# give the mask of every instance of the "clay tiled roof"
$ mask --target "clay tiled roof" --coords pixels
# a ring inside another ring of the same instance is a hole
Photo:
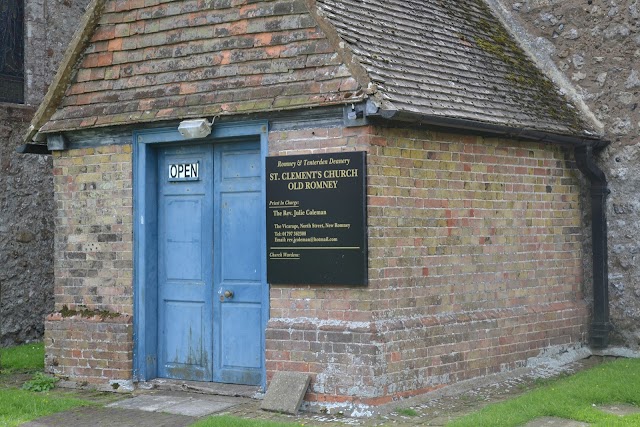
[[[524,128],[559,134],[583,134],[588,127],[550,81],[540,72],[481,0],[318,0],[317,4],[324,16],[332,23],[379,88],[386,102],[386,108],[427,116],[460,119],[516,128]]]
[[[90,127],[193,117],[210,117],[216,115],[297,108],[357,101],[363,99],[360,87],[332,45],[313,19],[304,1],[286,0],[259,2],[248,0],[106,0],[96,26],[75,69],[75,73],[56,111],[40,131],[50,132]]]
[[[93,0],[81,32],[75,39],[50,91],[32,123],[28,139],[38,132],[47,133],[101,126],[321,106],[361,101],[369,96],[384,109],[433,118],[442,118],[564,135],[588,135],[589,127],[520,49],[482,0],[145,0]]]

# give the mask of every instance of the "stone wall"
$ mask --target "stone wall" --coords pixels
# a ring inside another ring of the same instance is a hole
[[[46,93],[52,79],[74,33],[78,28],[78,23],[84,12],[89,0],[25,0],[25,100],[27,104],[38,105]]]
[[[22,143],[21,138],[34,112],[32,107],[18,105],[0,104],[0,347],[42,338],[44,330],[44,316],[53,310],[53,215],[53,194],[50,156],[26,155],[15,153],[16,147]]]
[[[59,63],[83,13],[88,0],[25,0],[25,100],[28,105],[10,104],[0,104],[0,320],[0,347],[41,339],[44,331],[44,316],[53,310],[53,195],[51,169],[51,159],[46,156],[16,154],[15,148],[23,143],[22,138],[39,102],[44,96]]]
[[[640,111],[638,107],[640,86],[640,3],[636,0],[611,1],[553,0],[526,0],[522,1],[500,0],[503,5],[539,46],[543,46],[559,70],[563,73],[605,128],[605,135],[612,143],[599,157],[598,161],[608,178],[611,191],[608,204],[610,305],[613,328],[612,344],[624,344],[636,349],[640,347],[640,170]]]

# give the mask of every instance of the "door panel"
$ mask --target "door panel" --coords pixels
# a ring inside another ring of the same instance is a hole
[[[213,349],[212,336],[212,271],[213,209],[212,198],[213,172],[213,150],[211,146],[160,148],[158,159],[158,355],[158,373],[160,377],[191,380],[212,381],[212,362]],[[177,174],[175,165],[191,165],[197,164],[198,176],[195,180],[192,172],[196,169],[183,168],[190,173]]]
[[[257,238],[260,234],[260,224],[255,220],[256,212],[260,211],[261,202],[259,193],[253,192],[240,192],[232,193],[221,193],[221,200],[222,208],[220,245],[222,261],[222,281],[229,281],[235,280],[260,282],[261,247]]]
[[[219,262],[214,265],[214,326],[215,358],[214,381],[256,385],[261,383],[264,356],[262,307],[265,285],[263,280],[264,262],[261,231],[264,212],[261,193],[262,189],[261,157],[259,142],[241,143],[216,145],[214,156],[217,168],[214,179],[214,207],[218,213],[214,221],[214,256]]]
[[[203,280],[202,273],[202,218],[203,214],[201,196],[194,197],[165,195],[165,224],[171,224],[165,231],[165,253],[170,255],[164,257],[164,264],[167,280],[193,280],[201,282]],[[190,262],[195,259],[201,262]],[[188,215],[188,221],[184,217]]]
[[[204,304],[195,302],[173,301],[164,301],[164,309],[167,319],[180,319],[180,321],[169,321],[165,326],[166,352],[166,360],[170,361],[167,368],[172,377],[179,375],[180,371],[185,369],[189,370],[193,366],[200,367],[206,363],[208,355],[203,346],[205,332],[202,327],[207,323],[204,315],[205,309]]]
[[[221,328],[225,337],[222,346],[222,366],[224,370],[240,370],[244,367],[257,369],[261,367],[261,354],[260,331],[256,329],[242,328],[238,331],[239,325],[247,324],[254,325],[260,322],[261,314],[260,307],[256,304],[250,304],[236,303],[234,304],[222,304],[222,323]]]
[[[264,311],[262,305],[267,294],[264,274],[262,168],[262,158],[258,141],[223,144],[160,148],[158,154],[158,376],[167,378],[258,385],[262,383],[264,368]]]

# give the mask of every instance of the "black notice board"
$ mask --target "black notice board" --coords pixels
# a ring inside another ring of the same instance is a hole
[[[343,152],[321,154],[271,157],[266,158],[267,184],[267,281],[272,284],[295,284],[358,285],[367,286],[366,185],[366,152]]]

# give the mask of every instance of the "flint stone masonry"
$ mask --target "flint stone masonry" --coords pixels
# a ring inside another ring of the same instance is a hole
[[[33,105],[39,104],[45,94],[71,39],[89,0],[25,0],[25,103]]]
[[[22,138],[35,111],[35,107],[43,97],[53,76],[88,0],[25,0],[25,105],[13,104],[0,104],[0,347],[41,339],[44,332],[44,317],[53,310],[53,188],[51,172],[52,160],[46,156],[16,154],[15,149],[23,143]]]
[[[610,301],[613,344],[623,344],[635,349],[640,348],[640,217],[640,142],[640,112],[639,108],[640,68],[639,4],[637,0],[588,2],[575,0],[555,1],[516,1],[501,0],[501,2],[527,31],[533,39],[538,38],[550,47],[550,55],[556,66],[572,81],[581,97],[605,127],[605,137],[613,142],[599,157],[599,165],[606,173],[611,191],[608,204]],[[585,290],[589,296],[591,292],[587,283]],[[584,229],[589,230],[588,217]],[[574,61],[578,56],[582,60]]]
[[[53,193],[50,158],[31,154],[23,155],[15,152],[16,147],[21,144],[21,137],[35,111],[32,107],[9,104],[0,104],[0,347],[40,339],[44,331],[44,316],[53,310],[53,261],[51,255],[53,251],[53,219],[50,214],[53,210]]]

